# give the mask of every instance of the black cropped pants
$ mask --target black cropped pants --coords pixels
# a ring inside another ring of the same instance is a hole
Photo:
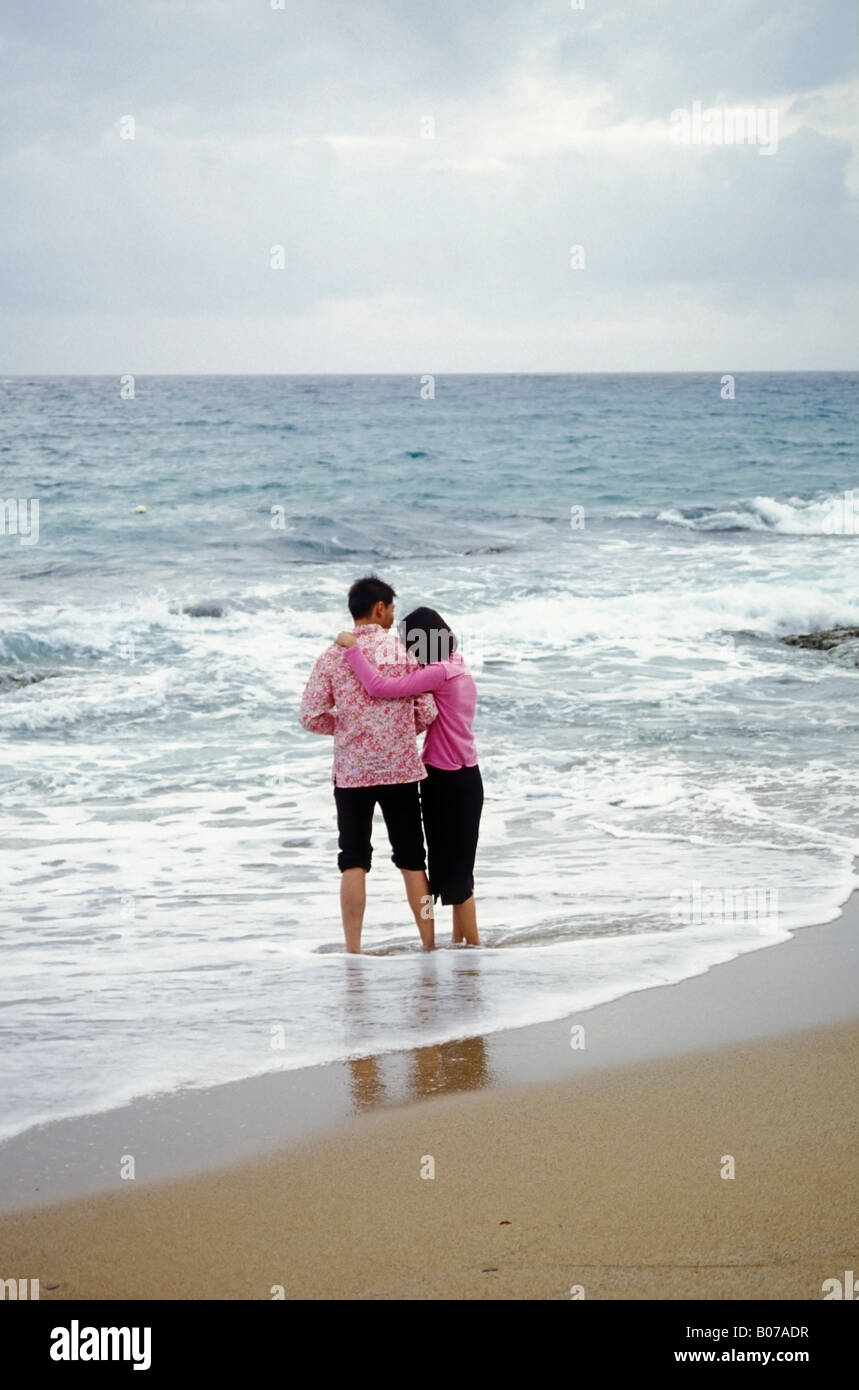
[[[428,854],[428,878],[432,895],[446,905],[463,903],[474,894],[473,872],[484,798],[484,790],[479,766],[464,767],[454,770],[444,770],[426,764],[427,777],[420,784],[421,807]]]

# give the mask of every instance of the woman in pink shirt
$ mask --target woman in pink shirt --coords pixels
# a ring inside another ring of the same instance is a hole
[[[484,793],[472,729],[477,697],[475,682],[457,649],[457,639],[439,613],[421,606],[405,618],[405,643],[419,663],[419,669],[409,675],[388,677],[381,674],[365,656],[352,632],[341,632],[335,640],[346,649],[345,658],[371,697],[393,699],[432,691],[439,713],[426,732],[422,755],[428,777],[421,782],[421,805],[427,842],[429,886],[434,898],[453,906],[453,941],[479,945],[473,885],[473,872]]]

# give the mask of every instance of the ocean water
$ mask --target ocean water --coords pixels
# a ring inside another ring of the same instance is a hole
[[[137,1096],[561,1018],[628,992],[683,978],[837,915],[854,883],[859,672],[850,649],[829,656],[783,646],[779,636],[859,621],[859,488],[856,374],[744,374],[729,401],[713,375],[438,377],[430,400],[415,377],[139,378],[131,400],[113,377],[0,380],[1,495],[22,500],[19,532],[0,535],[0,708],[4,753],[0,785],[4,867],[0,1033],[4,1066],[2,1138],[49,1119],[108,1108]],[[379,821],[361,959],[342,954],[330,742],[301,730],[296,712],[312,661],[347,620],[344,599],[350,581],[373,570],[397,587],[399,611],[430,602],[459,633],[479,686],[477,736],[487,797],[476,876],[483,949],[421,954]]]

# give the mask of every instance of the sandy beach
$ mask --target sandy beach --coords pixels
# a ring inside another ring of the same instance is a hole
[[[859,1020],[845,1016],[856,969],[855,899],[842,919],[668,989],[647,990],[567,1022],[489,1039],[498,1057],[520,1055],[520,1068],[491,1066],[492,1051],[461,1043],[458,1078],[440,1048],[412,1056],[413,1094],[436,1097],[374,1105],[381,1058],[351,1064],[352,1112],[280,1147],[219,1169],[199,1154],[196,1174],[150,1182],[113,1182],[114,1189],[38,1207],[63,1148],[46,1140],[49,1132],[87,1134],[91,1154],[94,1123],[118,1140],[117,1113],[40,1131],[46,1187],[0,1221],[5,1272],[40,1279],[42,1299],[232,1299],[335,1299],[571,1299],[725,1299],[820,1300],[823,1281],[855,1268],[859,1205],[855,1180]],[[189,1096],[171,1099],[174,1120],[189,1121]],[[585,1027],[586,1048],[570,1048],[571,1027]],[[541,1065],[552,1080],[520,1084]],[[777,1017],[805,1025],[784,1032],[773,1025]],[[638,1047],[637,1061],[610,1062]],[[6,1144],[5,1175],[15,1146]],[[215,1092],[203,1093],[216,1113]]]
[[[109,1195],[5,1219],[0,1232],[7,1270],[38,1272],[45,1297],[72,1299],[270,1299],[280,1285],[287,1299],[568,1299],[577,1285],[588,1299],[820,1299],[822,1282],[854,1266],[859,1201],[855,1182],[857,1025],[843,1026],[593,1074],[576,1082],[497,1093],[451,1096],[402,1110],[364,1115],[336,1135],[228,1171]],[[721,1177],[728,1154],[734,1159],[735,1177]]]

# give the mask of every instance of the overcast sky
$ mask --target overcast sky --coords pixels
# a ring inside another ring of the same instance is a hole
[[[562,0],[282,0],[93,0],[0,0],[0,372],[369,372],[824,369],[857,367],[857,127],[854,0],[586,0],[581,10]],[[777,146],[677,144],[670,113],[694,104],[777,113]],[[584,268],[571,268],[573,245],[584,247]],[[134,119],[134,139],[122,139],[121,120]],[[271,268],[275,246],[283,246],[283,269]]]

